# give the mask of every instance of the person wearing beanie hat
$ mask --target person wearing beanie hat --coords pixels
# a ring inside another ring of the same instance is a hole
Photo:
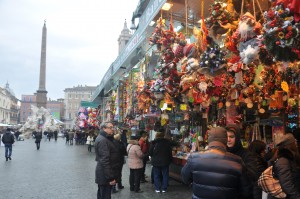
[[[197,153],[192,153],[189,157],[186,164],[181,171],[182,180],[186,185],[192,183],[193,189],[193,194],[192,198],[205,198],[228,199],[236,199],[240,198],[247,199],[252,195],[250,193],[252,188],[250,180],[245,173],[246,169],[241,158],[233,154],[226,151],[227,137],[226,129],[222,127],[216,127],[208,130],[208,150]]]
[[[225,145],[226,147],[227,143],[227,138],[226,129],[225,129],[222,127],[214,127],[216,128],[212,128],[209,132],[208,130],[208,143],[215,142],[219,142]]]
[[[289,133],[284,135],[279,139],[279,140],[276,145],[279,148],[283,148],[288,145],[290,144],[297,143],[297,142],[294,136],[292,135],[294,134]]]
[[[293,135],[294,134],[288,133],[281,138],[276,145],[278,149],[277,159],[273,165],[273,172],[275,177],[278,178],[282,189],[287,196],[287,199],[300,199],[300,158],[297,146],[296,140]],[[268,195],[268,199],[274,199],[276,198]]]

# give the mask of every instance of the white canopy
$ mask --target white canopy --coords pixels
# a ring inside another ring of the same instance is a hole
[[[8,127],[12,126],[12,125],[1,123],[0,122],[0,127]]]

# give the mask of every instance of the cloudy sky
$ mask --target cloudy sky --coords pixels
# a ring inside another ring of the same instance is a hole
[[[0,87],[4,87],[7,81],[14,92],[17,98],[20,99],[22,94],[33,94],[38,90],[41,49],[42,27],[46,18],[47,36],[47,42],[46,87],[48,98],[55,99],[64,97],[64,89],[79,85],[84,85],[95,86],[99,84],[104,74],[110,65],[118,57],[118,44],[117,40],[123,28],[125,19],[127,19],[129,29],[132,14],[138,4],[139,0],[115,0],[111,1],[93,0],[28,0],[24,1],[14,0],[0,0]]]

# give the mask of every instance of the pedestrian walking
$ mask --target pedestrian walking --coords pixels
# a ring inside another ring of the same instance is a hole
[[[70,130],[68,133],[69,135],[69,139],[70,145],[73,145],[74,135],[74,130]]]
[[[47,141],[49,132],[48,131],[44,131],[43,135],[44,133],[44,141]]]
[[[69,144],[69,135],[68,131],[65,131],[64,135],[66,140],[65,144]]]
[[[127,163],[128,161],[128,166],[130,170],[129,180],[130,184],[130,191],[134,191],[137,193],[143,192],[140,189],[140,184],[143,168],[143,159],[144,155],[138,143],[138,138],[135,136],[131,136],[129,142],[128,140],[127,152],[128,156]]]
[[[119,190],[124,188],[124,186],[122,184],[122,172],[123,166],[125,162],[125,157],[123,156],[127,155],[126,149],[124,145],[121,140],[121,135],[119,134],[115,134],[114,137],[114,143],[119,151],[119,161],[118,172],[118,176],[116,180],[117,185],[115,185],[112,187],[112,191],[113,193],[117,192],[117,190],[116,188],[120,189]]]
[[[245,168],[242,159],[238,156],[226,151],[227,136],[226,129],[219,127],[215,127],[208,131],[208,150],[201,152],[190,154],[186,164],[181,171],[183,182],[188,185],[192,183],[193,194],[192,198],[195,199],[205,198],[218,199],[247,199],[251,190],[250,182],[245,172]]]
[[[149,150],[149,155],[151,156],[151,160],[153,167],[154,184],[156,193],[160,193],[162,191],[164,194],[167,190],[167,189],[169,182],[169,166],[172,160],[172,150],[170,141],[168,139],[164,138],[164,131],[165,130],[161,129],[157,132],[155,140],[152,143]]]
[[[87,138],[86,144],[88,145],[88,151],[91,152],[92,148],[93,144],[94,146],[94,140],[93,135],[94,134],[90,133]]]
[[[95,148],[96,158],[97,164],[95,172],[95,181],[98,186],[97,199],[111,199],[111,186],[115,185],[117,177],[119,161],[119,152],[114,143],[113,144],[113,139],[114,128],[113,123],[109,122],[103,122],[100,126],[100,131],[95,141]]]
[[[17,141],[19,141],[19,136],[21,133],[18,129],[15,133],[16,142]]]
[[[58,135],[58,131],[56,129],[53,134],[54,134],[54,138],[56,142],[57,141]]]
[[[11,160],[12,150],[12,146],[15,141],[14,136],[11,132],[11,129],[9,128],[8,127],[5,133],[4,133],[2,137],[2,141],[5,147],[5,155],[6,161]]]
[[[145,173],[147,161],[149,160],[149,148],[148,133],[146,131],[142,131],[140,132],[141,138],[139,140],[139,144],[144,155],[143,162],[143,169],[141,179],[141,183],[144,183],[148,181],[144,178],[146,177]]]
[[[42,139],[42,132],[37,132],[35,135],[35,143],[38,151],[40,148],[40,143]]]
[[[278,158],[273,165],[274,178],[279,179],[280,184],[282,189],[286,195],[286,199],[300,199],[300,161],[299,152],[297,146],[297,141],[291,133],[287,133],[278,142],[276,146],[278,147]],[[274,199],[276,198],[268,194],[268,199]]]
[[[53,135],[53,132],[51,131],[49,132],[48,133],[48,137],[49,143]]]

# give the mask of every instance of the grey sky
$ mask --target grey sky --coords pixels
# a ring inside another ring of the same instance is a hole
[[[47,73],[46,82],[46,88],[48,92],[48,98],[55,99],[64,97],[63,89],[79,85],[84,85],[95,86],[99,84],[104,74],[112,62],[117,58],[118,52],[118,44],[117,40],[122,30],[125,19],[130,27],[132,13],[135,9],[139,0],[114,0],[110,1],[92,0],[0,0],[0,86],[4,87],[7,81],[14,92],[17,98],[21,99],[21,94],[33,94],[38,88],[41,47],[42,31],[44,20],[46,18],[47,34],[47,60],[46,69]]]

